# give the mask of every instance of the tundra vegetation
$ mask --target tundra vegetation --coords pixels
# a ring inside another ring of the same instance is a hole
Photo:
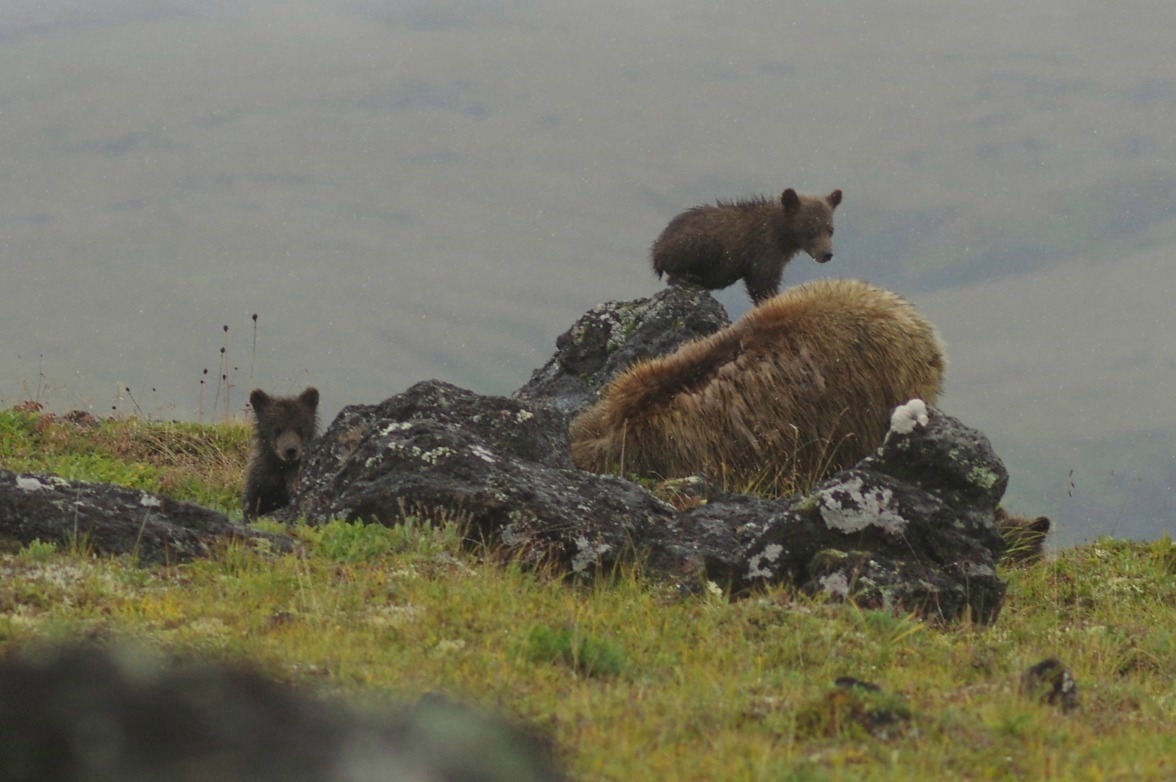
[[[1172,779],[1176,772],[1176,546],[1167,538],[1145,543],[1105,539],[1057,552],[1044,563],[1007,568],[1008,600],[995,624],[938,626],[912,617],[821,602],[777,588],[731,603],[713,584],[683,591],[627,569],[588,586],[573,586],[550,573],[528,571],[463,542],[460,530],[412,523],[392,529],[336,521],[320,527],[294,526],[301,550],[280,555],[251,544],[228,544],[209,560],[147,568],[128,557],[96,558],[81,540],[0,546],[0,643],[6,651],[80,639],[140,645],[162,652],[252,663],[270,675],[325,696],[404,701],[437,691],[533,724],[550,735],[567,770],[581,780],[1064,779]],[[238,516],[250,436],[245,422],[200,425],[109,419],[82,426],[32,412],[0,411],[0,468],[120,484],[194,501]],[[1080,706],[1066,713],[1019,691],[1023,671],[1049,657],[1059,657],[1078,681]]]

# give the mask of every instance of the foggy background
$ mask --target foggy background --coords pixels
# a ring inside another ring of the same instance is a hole
[[[967,6],[930,2],[518,2],[328,0],[237,3],[5,0],[0,24],[0,406],[34,398],[58,413],[71,409],[206,421],[224,417],[226,388],[217,381],[225,348],[229,414],[240,414],[251,386],[282,394],[318,386],[324,427],[344,404],[378,402],[423,379],[438,378],[486,394],[509,394],[551,355],[556,337],[595,303],[646,297],[660,288],[648,265],[648,246],[675,213],[699,203],[795,189],[820,195],[842,187],[833,262],[821,267],[800,255],[784,273],[789,286],[817,276],[859,276],[906,296],[935,324],[947,343],[950,364],[941,408],[987,434],[1011,471],[1010,510],[1054,518],[1058,546],[1105,534],[1150,538],[1176,527],[1176,307],[1176,69],[1171,46],[1176,4],[1000,0]],[[734,319],[748,307],[741,285],[719,294]]]

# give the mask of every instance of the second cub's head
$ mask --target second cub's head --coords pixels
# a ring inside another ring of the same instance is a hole
[[[790,230],[789,239],[797,245],[819,263],[826,263],[833,258],[832,237],[834,232],[833,221],[833,212],[842,200],[842,191],[838,189],[825,196],[798,195],[794,189],[787,189],[782,193],[781,202],[786,222]]]
[[[317,406],[319,399],[318,390],[310,386],[296,397],[272,397],[260,389],[255,389],[249,397],[255,416],[255,436],[260,454],[268,452],[282,462],[292,465],[299,464],[305,447],[314,438],[317,428]]]

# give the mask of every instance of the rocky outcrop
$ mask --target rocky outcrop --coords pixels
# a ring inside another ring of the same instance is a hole
[[[908,611],[951,620],[969,617],[982,623],[996,619],[1006,589],[994,567],[1005,546],[994,521],[994,512],[1008,482],[1007,472],[983,435],[917,400],[896,409],[887,439],[877,454],[842,472],[793,503],[748,549],[747,568],[736,583],[794,583],[809,592],[854,599],[861,606]]]
[[[917,402],[900,409],[884,447],[853,469],[840,473],[802,498],[775,500],[717,494],[700,506],[680,513],[631,480],[582,472],[567,466],[566,415],[546,407],[500,397],[487,397],[431,380],[377,405],[347,407],[312,449],[297,505],[289,511],[314,523],[336,518],[394,525],[410,515],[466,523],[470,538],[526,563],[550,562],[580,577],[640,559],[652,573],[690,585],[711,580],[739,594],[760,585],[786,584],[871,606],[902,610],[950,620],[968,616],[990,622],[999,611],[1004,589],[993,565],[1003,546],[992,517],[1008,477],[984,436]]]
[[[286,517],[304,516],[313,523],[339,518],[392,525],[409,516],[468,524],[467,536],[526,562],[551,561],[583,576],[621,561],[650,528],[665,526],[675,516],[673,509],[635,484],[615,477],[593,475],[572,468],[568,451],[566,415],[551,408],[502,397],[486,397],[437,381],[426,381],[378,405],[356,405],[345,408],[311,449],[295,506],[287,510]]]
[[[0,470],[0,540],[20,547],[36,540],[64,546],[75,545],[98,554],[110,555],[129,554],[151,564],[180,563],[208,554],[219,541],[252,539],[265,541],[278,550],[289,550],[294,545],[289,538],[259,532],[232,522],[224,515],[199,506],[124,487],[67,480],[56,476],[23,474]]]
[[[544,366],[534,371],[530,380],[513,394],[517,399],[546,405],[567,413],[574,413],[592,401],[601,388],[635,362],[671,353],[686,342],[709,335],[729,325],[730,321],[723,307],[705,289],[689,285],[666,287],[650,298],[601,304],[589,311],[556,340],[557,352]]]

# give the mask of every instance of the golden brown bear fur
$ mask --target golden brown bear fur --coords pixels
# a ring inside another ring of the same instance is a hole
[[[571,422],[571,455],[576,466],[594,472],[616,471],[665,478],[704,473],[742,491],[771,482],[787,491],[853,464],[879,447],[887,435],[891,410],[915,397],[934,404],[940,392],[946,362],[937,332],[909,303],[893,293],[855,279],[824,279],[797,286],[755,308],[731,326],[707,338],[687,344],[671,355],[637,364],[603,390],[599,401]]]

